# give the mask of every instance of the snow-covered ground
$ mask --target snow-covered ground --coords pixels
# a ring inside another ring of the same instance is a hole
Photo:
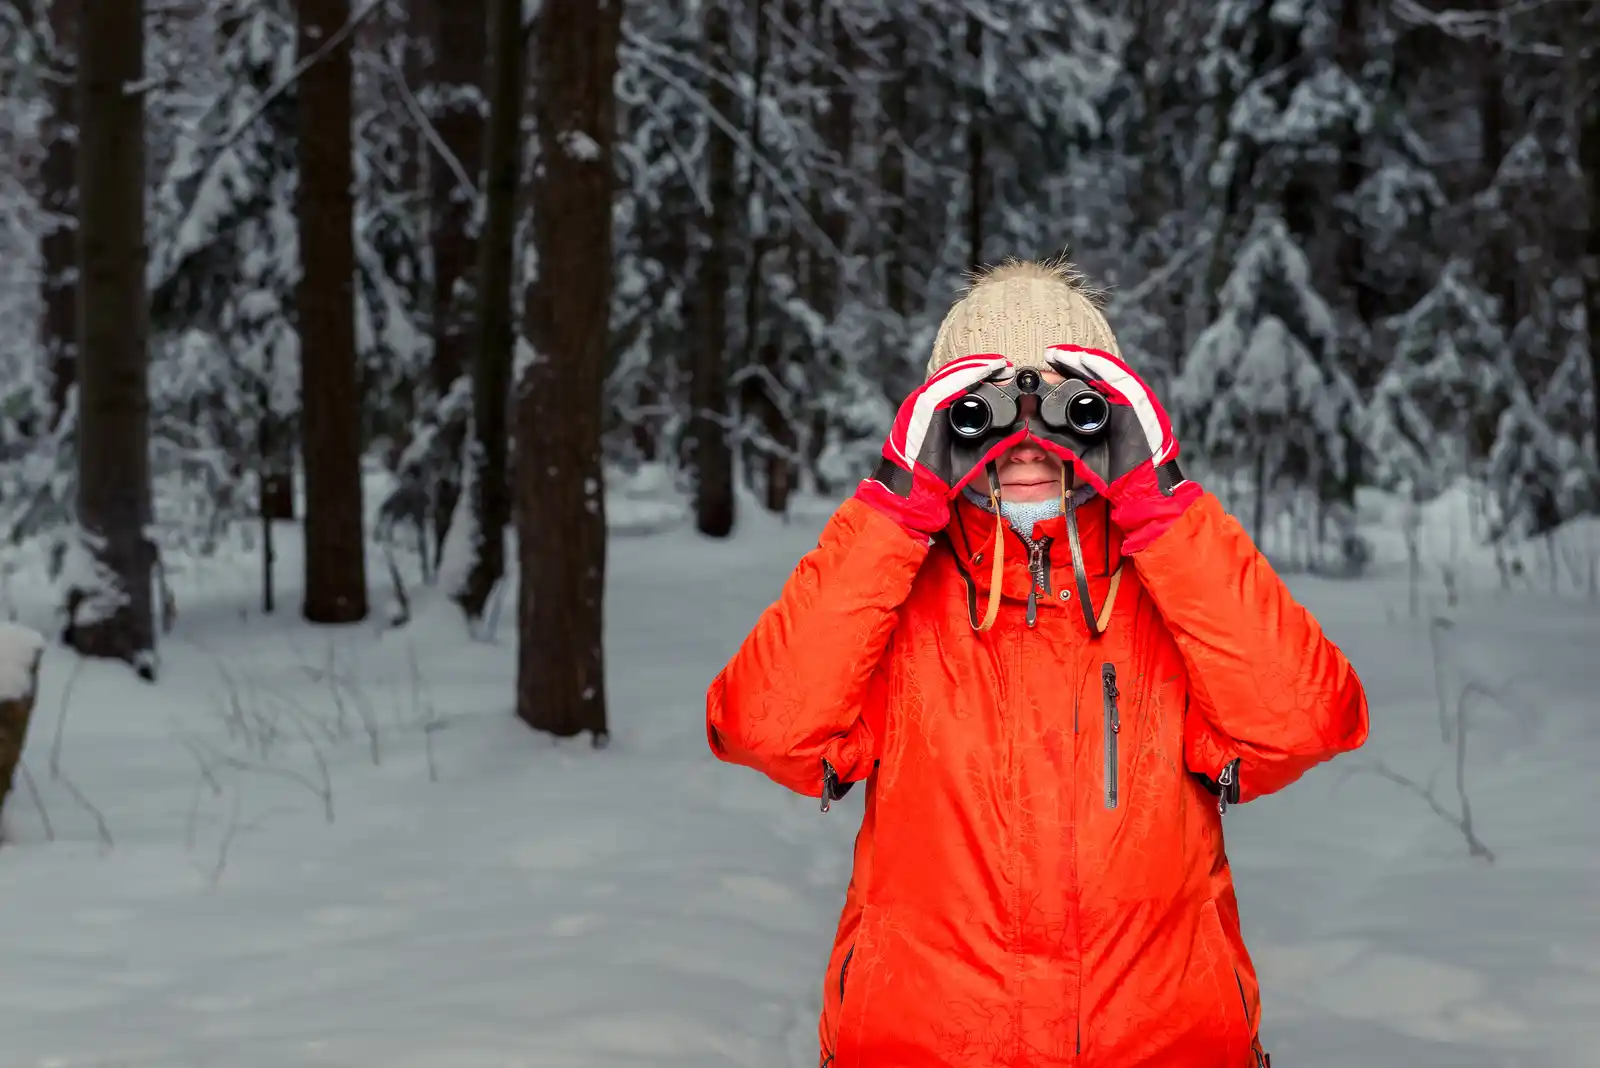
[[[447,1068],[815,1065],[814,1024],[830,931],[842,900],[859,793],[821,816],[815,803],[711,758],[702,734],[704,687],[813,539],[827,509],[814,506],[790,527],[752,514],[731,545],[706,544],[683,530],[613,539],[608,627],[613,743],[604,751],[533,735],[511,717],[512,610],[491,642],[469,641],[453,609],[425,592],[409,628],[310,629],[295,620],[298,549],[284,527],[284,613],[259,616],[254,557],[220,561],[179,575],[180,622],[165,643],[158,687],[50,647],[25,760],[44,806],[18,781],[0,850],[0,1067],[277,1068],[318,1065]],[[1369,747],[1278,795],[1231,811],[1227,823],[1247,933],[1262,973],[1268,1044],[1279,1064],[1304,1068],[1580,1068],[1600,1061],[1600,604],[1568,576],[1549,583],[1537,551],[1519,588],[1503,593],[1491,561],[1461,548],[1457,606],[1447,606],[1434,554],[1414,618],[1393,521],[1376,531],[1384,561],[1376,577],[1348,583],[1290,579],[1352,657],[1371,691],[1373,732]],[[1439,686],[1453,725],[1459,694],[1468,692],[1465,773],[1474,831],[1495,860],[1470,856],[1466,837],[1410,788],[1359,766],[1433,785],[1440,808],[1458,814],[1454,743],[1443,740]],[[25,622],[50,630],[43,594],[15,575],[7,594]],[[1591,528],[1574,528],[1571,544],[1600,543]]]

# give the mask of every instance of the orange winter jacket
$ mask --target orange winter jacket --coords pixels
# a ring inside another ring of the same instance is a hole
[[[708,737],[714,753],[814,797],[825,791],[824,775],[865,784],[865,809],[846,898],[823,985],[820,1064],[833,1068],[1260,1068],[1257,977],[1243,942],[1220,820],[1229,795],[1242,802],[1286,787],[1317,763],[1363,744],[1369,728],[1364,690],[1349,664],[1213,495],[1205,494],[1156,542],[1124,561],[1104,634],[1093,638],[1082,613],[1062,518],[1036,525],[1033,549],[1008,528],[1000,612],[992,629],[979,634],[969,620],[969,596],[986,605],[997,521],[963,498],[933,546],[856,500],[845,502],[708,693]],[[1093,603],[1101,608],[1121,553],[1103,501],[1093,500],[1077,511]]]

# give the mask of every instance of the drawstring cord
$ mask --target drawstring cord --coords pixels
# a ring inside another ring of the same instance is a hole
[[[975,629],[980,633],[989,631],[997,619],[1003,575],[1005,521],[999,506],[999,482],[996,464],[992,460],[987,466],[990,503],[996,517],[996,531],[988,605],[984,619]]]
[[[1075,579],[1079,594],[1079,602],[1090,637],[1098,638],[1106,633],[1115,602],[1123,569],[1123,562],[1120,558],[1116,570],[1112,573],[1105,600],[1099,612],[1095,612],[1089,587],[1076,513],[1077,505],[1068,500],[1068,473],[1064,468],[1062,479],[1062,510],[1065,517]],[[1109,525],[1106,530],[1107,553],[1109,553]]]

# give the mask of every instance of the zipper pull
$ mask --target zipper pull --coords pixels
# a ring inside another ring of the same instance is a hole
[[[1039,541],[1029,543],[1029,569],[1032,581],[1027,602],[1026,621],[1029,628],[1036,625],[1038,610],[1038,595],[1042,592],[1048,593],[1048,582],[1045,570],[1045,555],[1048,544],[1047,538]]]
[[[827,759],[822,758],[822,767],[821,812],[826,813],[830,811],[831,801],[839,798],[843,794],[838,789],[838,781],[836,771]]]
[[[1237,803],[1239,795],[1237,780],[1237,772],[1239,759],[1235,758],[1223,767],[1218,777],[1217,782],[1219,789],[1218,810],[1220,815],[1224,815],[1230,803]]]

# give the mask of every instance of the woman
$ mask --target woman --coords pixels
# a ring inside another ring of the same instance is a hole
[[[950,312],[937,338],[926,381],[902,406],[878,469],[840,509],[708,693],[708,736],[714,753],[827,803],[864,780],[866,810],[823,989],[821,1064],[830,1068],[1265,1068],[1256,975],[1243,941],[1220,820],[1227,806],[1280,790],[1319,762],[1362,745],[1369,729],[1364,689],[1349,664],[1213,495],[1183,477],[1168,417],[1146,385],[1123,363],[1108,324],[1068,270],[1015,262],[983,275]],[[1106,399],[1107,425],[1097,438],[1052,425],[1043,395],[1072,379]],[[951,430],[950,407],[988,386],[1014,397],[1018,414],[970,442]],[[1043,384],[1019,392],[1024,374]]]

